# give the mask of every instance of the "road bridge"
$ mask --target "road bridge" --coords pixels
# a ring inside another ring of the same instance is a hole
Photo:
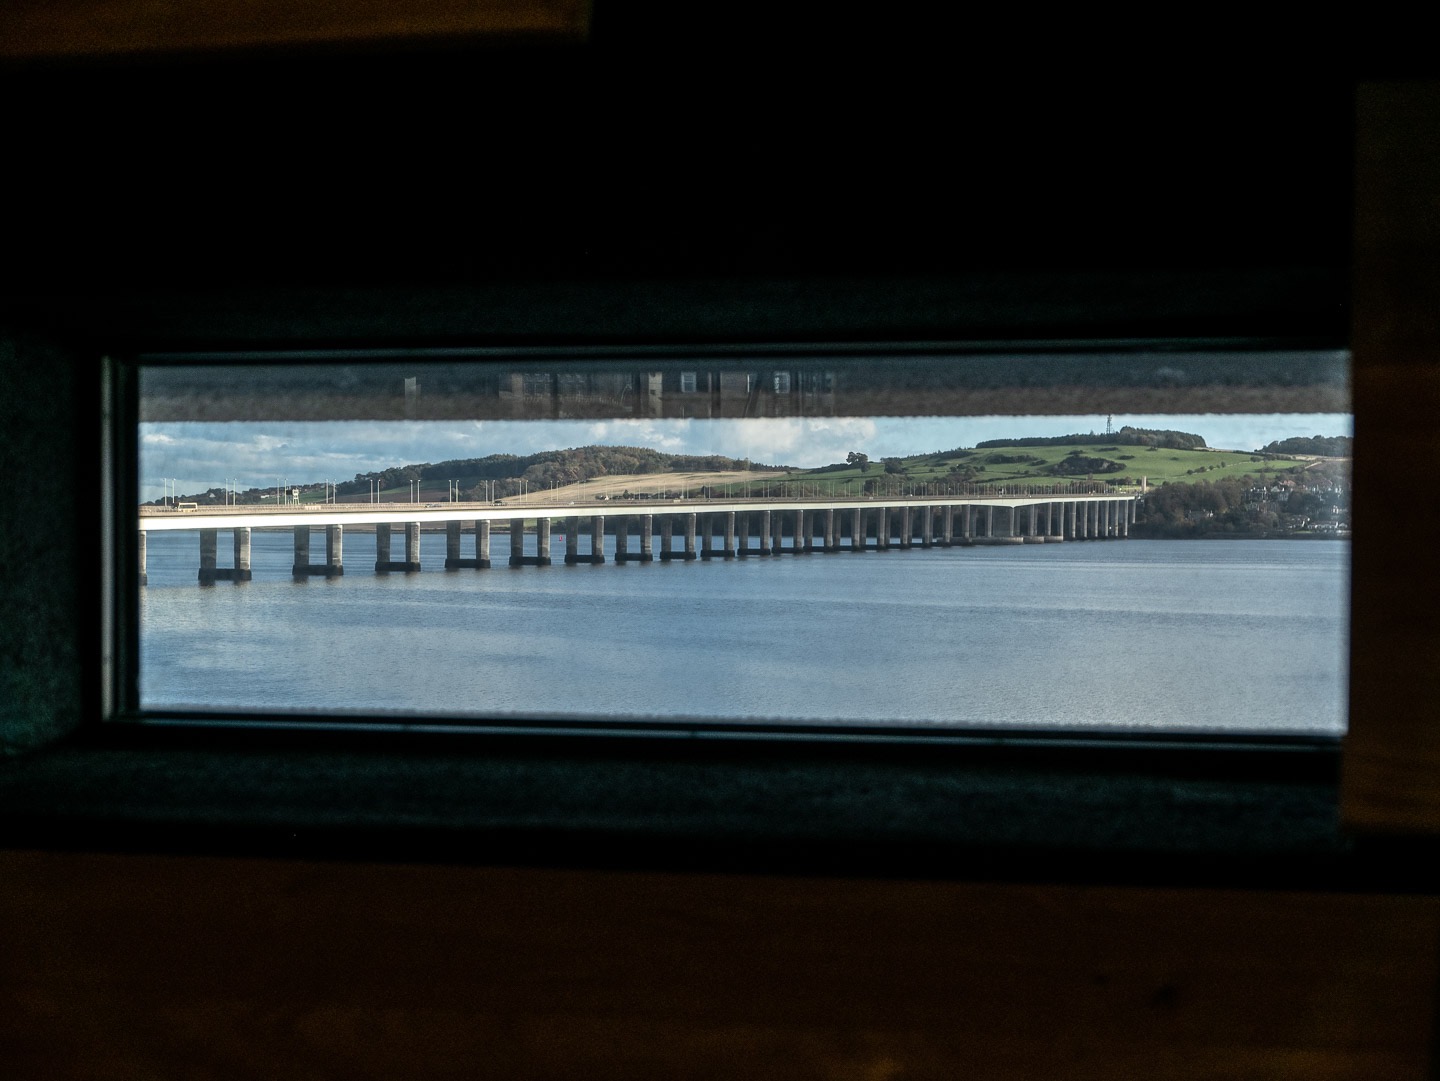
[[[444,525],[447,533],[446,570],[489,569],[492,528],[510,530],[509,566],[550,566],[552,530],[563,534],[565,564],[591,564],[792,555],[995,544],[1016,544],[1126,538],[1136,513],[1136,497],[1128,494],[1035,494],[894,497],[661,499],[564,503],[535,502],[411,504],[390,503],[204,507],[191,509],[139,507],[139,574],[144,584],[147,532],[185,530],[199,533],[199,582],[251,580],[250,543],[252,529],[294,531],[293,577],[344,575],[343,540],[346,527],[375,533],[375,573],[421,571],[419,540],[422,527]],[[232,532],[233,559],[230,567],[218,566],[219,533]],[[324,561],[312,561],[311,536],[314,529],[324,531]],[[397,528],[403,537],[404,559],[393,559],[392,540]],[[461,555],[468,534],[474,555]]]

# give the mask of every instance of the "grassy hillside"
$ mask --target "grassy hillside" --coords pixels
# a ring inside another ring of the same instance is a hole
[[[884,492],[921,484],[937,486],[936,491],[960,485],[1002,485],[1028,487],[1094,483],[1137,488],[1143,476],[1151,487],[1170,481],[1214,480],[1283,471],[1297,462],[1233,451],[1150,448],[1139,446],[1062,444],[1053,446],[1029,445],[938,453],[869,463],[864,466],[838,465],[791,473],[784,483],[818,485],[821,491],[854,492],[863,487]]]

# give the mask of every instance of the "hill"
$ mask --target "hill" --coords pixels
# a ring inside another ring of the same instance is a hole
[[[1294,464],[1272,460],[1263,455],[1206,448],[1198,435],[1198,449],[1119,442],[1113,437],[1068,436],[1066,442],[1049,438],[993,440],[971,447],[872,462],[855,453],[848,462],[790,473],[782,483],[814,485],[824,492],[867,494],[900,494],[920,487],[939,492],[962,490],[962,486],[1051,487],[1064,484],[1078,489],[1115,487],[1138,488],[1143,481],[1151,487],[1173,481],[1236,478],[1247,475],[1268,476]],[[1147,433],[1164,437],[1182,436],[1186,433]]]
[[[458,482],[460,500],[475,501],[559,489],[608,478],[618,482],[627,481],[635,491],[658,491],[670,486],[698,487],[717,474],[743,472],[753,480],[761,473],[768,476],[789,471],[791,467],[764,465],[720,455],[676,455],[641,447],[593,445],[524,455],[496,454],[487,457],[407,465],[356,475],[353,480],[334,484],[333,497],[340,502],[367,502],[375,489],[383,501],[427,501],[450,499],[452,482]],[[242,504],[257,504],[275,500],[275,488],[255,488],[228,494],[224,488],[212,488],[200,493],[175,496],[178,501],[217,506],[228,500]],[[299,490],[301,502],[318,502],[329,498],[328,486],[322,481],[291,486]],[[655,482],[640,482],[641,477],[655,477]]]

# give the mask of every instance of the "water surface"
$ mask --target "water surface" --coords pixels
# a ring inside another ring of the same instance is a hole
[[[252,534],[253,582],[197,586],[198,536],[152,532],[148,539],[148,584],[141,597],[141,698],[145,708],[325,710],[504,717],[682,718],[939,726],[1019,726],[1343,733],[1345,725],[1348,541],[1118,541],[747,558],[725,561],[508,568],[508,535],[493,535],[493,569],[444,572],[445,535],[422,534],[420,574],[375,575],[372,537],[347,532],[343,578],[291,581],[292,541],[289,531]]]

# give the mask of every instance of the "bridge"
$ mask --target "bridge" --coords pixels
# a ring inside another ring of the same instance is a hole
[[[1033,494],[806,499],[730,497],[701,500],[653,500],[557,504],[541,502],[410,504],[391,503],[205,507],[193,509],[139,507],[139,574],[146,583],[146,536],[149,531],[189,530],[199,532],[199,583],[249,580],[252,529],[291,529],[294,537],[293,577],[344,575],[343,538],[346,526],[374,528],[376,573],[419,571],[421,526],[444,523],[447,534],[446,570],[490,568],[491,528],[510,529],[510,566],[550,566],[552,527],[564,532],[565,564],[650,562],[657,558],[662,561],[980,545],[1042,543],[1127,537],[1136,512],[1135,495],[1037,493]],[[218,566],[219,532],[233,533],[232,566]],[[311,561],[311,536],[314,529],[324,529],[324,562]],[[392,533],[398,528],[404,539],[404,559],[392,559]],[[473,556],[461,556],[467,534],[473,539]],[[535,523],[528,551],[526,522]],[[607,531],[614,537],[607,552]]]

